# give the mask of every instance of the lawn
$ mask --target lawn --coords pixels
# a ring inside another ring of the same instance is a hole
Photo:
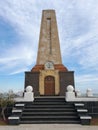
[[[3,119],[0,119],[0,125],[8,125],[8,120],[4,121]]]
[[[98,125],[98,118],[93,118],[91,121],[91,125]]]

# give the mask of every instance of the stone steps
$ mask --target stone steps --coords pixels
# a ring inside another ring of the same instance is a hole
[[[58,115],[56,116],[62,115],[60,116],[66,115],[64,116],[69,115],[70,116],[71,115],[72,116],[77,114],[74,112],[64,112],[58,111],[60,112],[53,111],[55,112],[51,111],[53,112],[47,112],[43,111],[45,112],[36,112],[38,113],[32,112],[22,112],[22,116],[26,116],[26,115],[30,116],[28,115],[32,116],[30,115],[34,116],[34,115],[38,116],[38,115],[42,116],[46,115],[50,116],[51,115]]]
[[[47,97],[49,98],[36,98],[33,103],[26,103],[20,118],[20,123],[23,124],[32,124],[36,123],[35,124],[41,123],[45,124],[43,123],[65,123],[63,124],[67,123],[74,124],[72,123],[76,124],[80,123],[80,121],[77,115],[77,113],[74,107],[73,103],[69,103],[65,102],[64,98],[57,98],[49,97],[51,98]]]
[[[52,120],[46,120],[42,121],[44,120],[40,120],[28,121],[20,121],[20,124],[80,124],[80,121],[78,120],[73,120],[75,121],[71,120],[54,120],[50,119]]]
[[[52,112],[50,111],[55,112],[62,112],[60,111],[65,112],[76,112],[74,108],[67,109],[63,108],[35,108],[31,109],[33,108],[27,108],[29,109],[24,109],[23,113],[24,112],[40,112],[38,111],[42,112],[45,111],[43,112],[47,111],[45,112]]]
[[[27,116],[29,115],[23,116],[22,114],[21,120],[23,120],[28,119],[26,120],[30,119],[29,120],[42,119],[56,119],[54,120],[59,119],[66,119],[64,120],[68,119],[72,120],[70,119],[78,119],[78,117],[77,116],[73,116],[69,115],[71,116],[67,115],[69,116],[64,115],[60,116],[62,115],[54,115],[56,116],[52,115],[45,115],[41,116],[39,115],[31,116],[33,115],[29,116],[31,115]]]
[[[29,109],[38,108],[40,107],[41,108],[69,108],[70,110],[70,106],[68,104],[68,106],[57,104],[59,105],[42,105],[38,104],[40,105],[35,105],[25,106],[25,109],[31,108]]]
[[[53,97],[41,97],[37,98],[39,97],[35,98],[34,102],[16,102],[16,103],[14,107],[12,112],[13,112],[12,116],[9,118],[10,124],[43,124],[47,123],[52,124],[52,123],[65,124],[78,124],[80,123],[80,119],[78,115],[77,116],[77,111],[76,111],[74,103],[70,103],[66,102],[64,98],[58,97],[59,98]]]

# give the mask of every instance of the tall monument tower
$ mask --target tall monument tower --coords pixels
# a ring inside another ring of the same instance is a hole
[[[56,18],[55,11],[53,10],[44,10],[42,15],[41,28],[40,32],[39,45],[38,51],[37,64],[44,64],[48,61],[52,61],[55,64],[62,64],[60,49],[60,47],[58,33]]]
[[[30,85],[33,87],[35,96],[42,96],[40,95],[47,96],[57,96],[55,95],[63,96],[65,95],[66,87],[69,85],[73,85],[74,87],[74,72],[72,71],[68,71],[68,70],[62,63],[60,48],[59,38],[58,33],[57,25],[55,11],[53,10],[43,10],[42,15],[41,27],[39,41],[39,45],[38,49],[36,65],[28,72],[25,72],[25,87],[29,85]]]

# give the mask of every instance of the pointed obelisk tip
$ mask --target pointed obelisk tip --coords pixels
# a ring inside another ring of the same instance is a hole
[[[42,12],[55,12],[55,10],[51,9],[45,9],[47,10],[42,10]]]

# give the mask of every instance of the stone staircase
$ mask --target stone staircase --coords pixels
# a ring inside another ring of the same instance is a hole
[[[60,123],[65,124],[79,124],[80,122],[80,120],[78,116],[77,112],[75,108],[74,103],[69,103],[64,101],[66,100],[63,98],[57,97],[59,98],[53,97],[39,97],[35,98],[34,102],[30,103],[32,102],[24,103],[25,104],[23,108],[22,112],[20,116],[20,119],[19,124],[40,124],[51,123],[49,124],[55,123],[62,124]]]

